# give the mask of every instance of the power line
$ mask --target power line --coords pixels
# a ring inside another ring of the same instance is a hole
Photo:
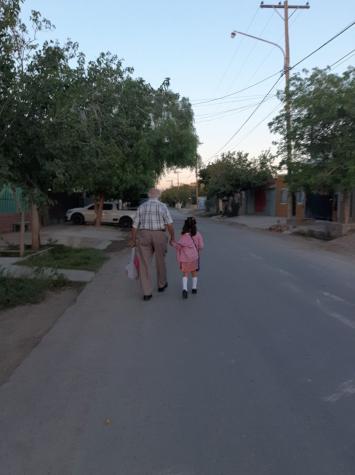
[[[220,79],[216,88],[215,87],[215,92],[217,92],[224,80],[241,46],[241,43],[238,43],[238,44],[226,68]],[[260,11],[258,7],[257,7],[251,21],[250,22],[248,26],[246,31],[248,32],[253,24],[259,12]]]
[[[236,150],[243,141],[248,137],[262,124],[272,115],[278,110],[280,109],[280,105],[277,106],[277,107],[270,112],[259,122],[241,139],[235,147],[234,150]]]
[[[236,81],[240,75],[240,73],[243,69],[246,63],[247,63],[251,56],[257,46],[257,43],[254,43],[251,47],[244,60],[239,67],[236,74],[235,74],[233,79],[228,90],[230,91]],[[263,28],[259,34],[261,36],[262,36],[269,26],[269,25],[275,14],[274,10],[266,22]]]
[[[231,137],[227,141],[211,158],[219,154],[240,132],[255,114],[279,82],[284,75],[285,75],[286,71],[284,71],[266,94],[264,97],[248,117]],[[355,25],[355,21],[354,21],[342,30],[306,56],[300,60],[294,65],[289,68],[290,71],[294,69],[309,58],[329,44],[337,38],[343,34],[353,26]]]
[[[249,78],[248,81],[252,81],[256,75],[262,67],[274,52],[275,51],[271,48],[268,54],[264,56],[264,58],[261,62],[258,67],[254,72]],[[296,22],[300,15],[300,10],[294,10],[292,14],[290,16],[290,20],[295,13],[296,13],[296,15],[294,19],[290,22],[290,26],[293,26]],[[283,37],[283,33],[278,39],[276,42],[278,44]]]
[[[269,95],[279,82],[284,75],[284,72],[282,72],[277,80],[259,103],[248,117],[237,130],[228,140],[213,156],[213,157],[219,154],[239,133],[251,119],[266,100]]]
[[[303,62],[310,58],[312,56],[319,51],[336,39],[343,34],[348,30],[355,25],[355,21],[353,21],[353,22],[338,33],[332,37],[327,41],[310,53],[305,57],[292,66],[290,69],[291,70],[295,68]]]
[[[348,56],[354,56],[351,54],[355,52],[355,49],[352,50],[341,58],[335,62],[329,67],[332,68],[337,64],[344,60],[344,59],[348,59]]]
[[[239,90],[220,97],[210,99],[193,103],[191,104],[194,106],[214,102],[225,98],[230,97],[248,90],[267,81],[268,80],[280,74],[280,71],[278,71],[273,74],[251,85]]]
[[[255,103],[251,105],[249,105],[243,106],[239,108],[232,109],[220,112],[210,116],[202,117],[197,118],[196,123],[204,123],[222,119],[226,117],[230,117],[238,113],[244,112],[249,110],[253,108],[258,104]],[[276,95],[270,97],[266,100],[270,101],[275,99]]]
[[[255,97],[253,101],[243,105],[238,105],[238,107],[234,107],[229,109],[221,110],[213,112],[206,112],[195,116],[195,118],[207,118],[216,116],[227,112],[231,112],[236,111],[242,109],[246,107],[249,108],[254,106],[258,104],[260,97],[264,97],[261,95],[256,97]],[[276,96],[272,96],[272,98],[274,97]],[[226,104],[221,104],[224,105]]]
[[[353,54],[352,55],[348,57],[344,60],[338,64],[334,67],[331,69],[336,69],[344,64],[353,57],[355,56],[355,53]]]

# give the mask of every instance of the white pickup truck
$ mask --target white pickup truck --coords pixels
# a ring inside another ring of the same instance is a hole
[[[116,224],[121,227],[128,228],[132,226],[136,212],[135,210],[119,209],[119,206],[117,202],[105,202],[103,206],[102,217],[102,224]],[[75,208],[67,210],[66,215],[66,220],[78,225],[87,223],[92,224],[95,222],[96,217],[95,208],[95,204],[91,204],[81,208]]]

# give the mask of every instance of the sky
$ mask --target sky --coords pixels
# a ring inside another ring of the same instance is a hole
[[[216,159],[219,151],[242,150],[255,157],[263,150],[272,149],[275,138],[270,132],[267,125],[280,108],[275,89],[251,119],[225,148],[222,148],[241,126],[271,87],[277,78],[273,77],[248,90],[217,101],[202,103],[246,88],[281,70],[283,66],[282,52],[277,48],[253,39],[241,36],[232,39],[230,33],[235,30],[258,36],[284,46],[283,22],[274,9],[261,9],[259,0],[220,0],[216,1],[196,0],[182,0],[169,2],[161,0],[61,0],[25,0],[23,8],[23,19],[27,18],[32,10],[38,10],[56,26],[56,30],[50,33],[50,37],[64,41],[68,38],[77,41],[89,60],[96,58],[101,51],[110,51],[125,60],[125,65],[134,67],[136,76],[142,77],[157,88],[167,76],[171,79],[171,88],[182,96],[188,97],[193,105],[196,129],[200,140],[199,152],[205,165]],[[310,10],[296,10],[290,21],[291,66],[297,62],[355,20],[355,0],[310,0]],[[307,60],[294,71],[330,66],[355,48],[355,26]],[[160,181],[163,188],[174,184],[194,181],[194,174],[183,169],[179,174],[171,172]],[[347,66],[355,64],[355,55],[351,55],[346,60],[335,65],[334,72],[342,72]],[[297,0],[291,4],[305,5],[306,1]],[[284,87],[281,79],[277,88]],[[266,5],[274,2],[265,0]]]

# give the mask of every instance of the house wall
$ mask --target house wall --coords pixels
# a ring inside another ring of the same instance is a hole
[[[5,233],[14,231],[14,225],[19,224],[21,219],[20,213],[18,213],[17,207],[17,203],[22,203],[26,210],[25,221],[30,223],[31,215],[26,208],[25,202],[22,202],[22,194],[20,189],[16,189],[16,199],[12,189],[8,187],[3,187],[0,191],[0,232]]]
[[[14,225],[16,225],[20,223],[21,217],[19,213],[0,213],[0,232],[2,233],[6,233],[13,232],[14,230]],[[25,222],[29,225],[31,218],[31,216],[28,212],[25,216]]]
[[[288,206],[287,202],[283,203],[281,202],[282,190],[287,189],[287,184],[286,184],[283,176],[278,176],[275,180],[275,188],[276,210],[276,216],[278,217],[282,217],[287,218],[288,214]]]
[[[287,195],[287,200],[281,201],[284,189],[288,191],[288,187],[283,176],[278,176],[275,181],[276,208],[276,217],[288,218],[288,192]],[[306,201],[306,197],[305,193],[293,193],[293,200],[295,200],[295,206],[293,210],[294,213],[293,218],[298,222],[302,222],[305,218]]]
[[[269,216],[276,216],[276,188],[270,188],[266,190],[266,215]]]
[[[254,192],[251,190],[246,190],[245,194],[246,200],[245,213],[248,215],[254,214],[255,212],[255,205]]]

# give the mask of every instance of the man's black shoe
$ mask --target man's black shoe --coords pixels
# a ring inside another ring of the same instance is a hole
[[[182,293],[182,297],[183,299],[187,299],[188,297],[188,292],[185,290],[183,290]]]
[[[158,288],[158,292],[164,292],[167,287],[168,287],[168,283],[167,283],[162,287]]]
[[[192,294],[197,294],[197,289],[192,289]]]
[[[152,297],[152,295],[144,295],[143,298],[144,301],[149,301]]]

